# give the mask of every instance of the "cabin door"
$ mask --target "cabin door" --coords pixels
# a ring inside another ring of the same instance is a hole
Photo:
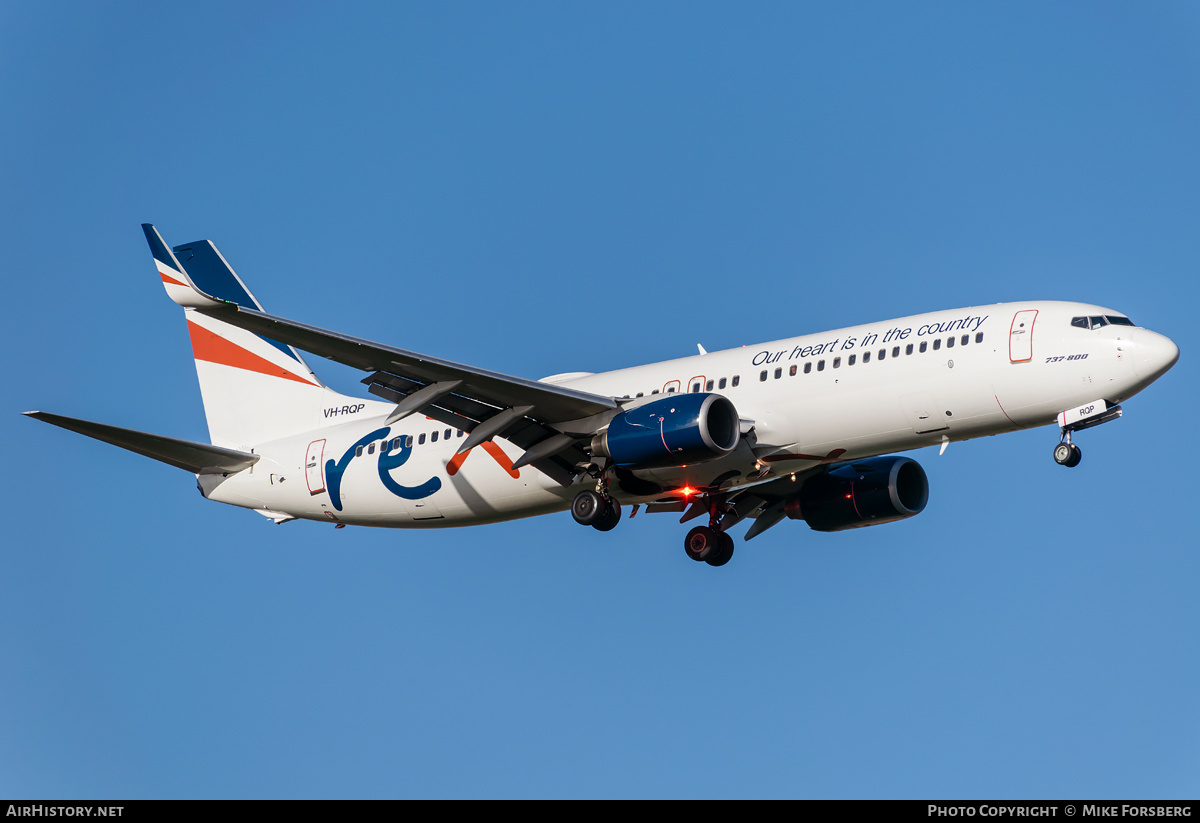
[[[1011,324],[1009,346],[1011,363],[1031,361],[1033,355],[1032,346],[1034,322],[1038,313],[1038,310],[1025,310],[1016,313]]]
[[[326,440],[322,439],[310,443],[307,450],[305,461],[305,475],[310,495],[316,495],[325,492],[322,461]]]

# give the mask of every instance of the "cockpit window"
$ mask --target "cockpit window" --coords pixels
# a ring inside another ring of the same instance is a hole
[[[1086,329],[1096,329],[1108,325],[1116,325],[1132,327],[1136,325],[1127,317],[1110,315],[1110,316],[1073,317],[1071,321],[1071,326]]]

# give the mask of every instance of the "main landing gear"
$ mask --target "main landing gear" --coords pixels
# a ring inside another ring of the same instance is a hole
[[[705,562],[712,566],[722,566],[730,560],[734,552],[734,542],[731,536],[713,527],[707,526],[700,526],[691,530],[685,538],[685,552],[692,560]]]
[[[617,525],[621,516],[620,504],[607,493],[606,485],[602,480],[595,490],[585,490],[576,495],[571,506],[572,514],[577,523],[595,528],[600,531],[609,531]]]
[[[722,530],[722,517],[731,511],[730,507],[713,503],[709,510],[709,525],[693,528],[685,539],[685,551],[690,559],[707,563],[712,566],[722,566],[729,562],[734,552],[734,540]],[[621,505],[608,493],[608,483],[605,475],[600,472],[595,488],[579,492],[572,501],[571,512],[577,523],[603,531],[609,531],[617,525],[621,516]],[[738,520],[735,515],[732,519],[726,518],[725,525],[729,526]]]
[[[1081,462],[1081,449],[1071,441],[1071,430],[1064,428],[1061,441],[1055,448],[1053,454],[1055,462],[1066,467],[1075,467]]]
[[[693,560],[705,562],[712,566],[723,566],[730,560],[734,552],[734,542],[731,536],[722,530],[719,506],[714,503],[710,508],[709,525],[696,527],[689,532],[685,539],[684,545],[687,556]]]

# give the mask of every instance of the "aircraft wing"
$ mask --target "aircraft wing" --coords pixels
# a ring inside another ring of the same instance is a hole
[[[727,530],[742,519],[749,517],[756,520],[742,539],[749,540],[780,522],[786,515],[787,500],[796,493],[808,477],[828,470],[828,466],[821,465],[808,468],[791,475],[769,479],[730,491],[713,490],[702,493],[689,502],[678,498],[666,498],[647,504],[647,512],[682,512],[681,524],[707,513],[714,502],[723,507],[722,528]]]
[[[500,435],[527,451],[513,466],[532,465],[566,486],[578,474],[573,466],[587,456],[576,444],[621,410],[614,398],[498,373],[322,329],[229,303],[219,306],[198,307],[194,309],[230,324],[336,362],[373,373],[363,381],[372,393],[397,404],[389,423],[416,412],[472,433],[461,446],[460,452]]]
[[[814,466],[789,476],[779,477],[745,489],[734,495],[730,501],[739,517],[750,516],[754,518],[755,522],[746,533],[743,539],[748,541],[780,522],[786,515],[785,508],[789,497],[794,496],[808,477],[828,470],[842,464]]]
[[[558,423],[598,414],[619,407],[613,398],[502,374],[330,331],[238,306],[228,306],[199,310],[223,321],[331,360],[360,369],[374,371],[408,380],[419,389],[431,384],[461,381],[452,394],[473,398],[495,408],[510,408],[532,404],[536,409],[536,418],[548,423]],[[393,387],[407,395],[415,388],[402,383]]]

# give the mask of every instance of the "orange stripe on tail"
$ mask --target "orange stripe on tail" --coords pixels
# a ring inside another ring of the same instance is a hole
[[[194,323],[189,320],[188,325],[195,359],[229,366],[259,373],[270,376],[288,379],[308,385],[317,385],[296,375]]]

